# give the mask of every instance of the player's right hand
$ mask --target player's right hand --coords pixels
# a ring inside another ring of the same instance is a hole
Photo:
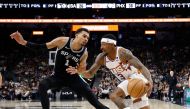
[[[82,74],[84,78],[90,79],[93,78],[93,75],[89,74],[91,73],[85,72]]]
[[[71,75],[79,73],[78,72],[78,71],[76,67],[69,66],[66,70],[68,74],[69,72]]]
[[[21,44],[22,45],[26,45],[27,41],[24,40],[20,32],[17,31],[15,32],[10,35],[12,39],[15,39],[17,43]]]
[[[150,96],[152,91],[153,85],[153,83],[151,82],[150,82],[146,83],[147,96]]]

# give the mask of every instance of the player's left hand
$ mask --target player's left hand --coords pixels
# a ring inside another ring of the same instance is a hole
[[[148,81],[150,82],[146,83],[147,89],[147,96],[150,96],[152,91],[153,86],[153,82]]]
[[[79,73],[78,72],[77,67],[74,67],[70,66],[66,69],[67,73],[70,73],[71,75]]]

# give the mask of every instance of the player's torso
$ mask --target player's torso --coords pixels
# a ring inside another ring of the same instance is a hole
[[[128,64],[121,64],[121,62],[118,55],[118,51],[120,47],[117,47],[116,57],[115,60],[110,60],[106,55],[105,60],[105,64],[108,69],[110,69],[110,70],[118,79],[122,81],[130,77],[130,75],[131,75],[138,72],[138,71],[135,67]]]
[[[78,66],[76,65],[80,63],[80,59],[83,54],[85,50],[84,46],[81,50],[77,51],[75,51],[71,49],[71,43],[73,39],[69,39],[65,46],[62,48],[57,50],[56,55],[55,65],[54,70],[56,75],[57,74],[64,76],[62,75],[71,75],[67,73],[66,72],[66,68],[68,68],[68,66],[74,66],[72,67]]]

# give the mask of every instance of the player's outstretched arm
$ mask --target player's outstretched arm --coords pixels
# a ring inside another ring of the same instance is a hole
[[[20,32],[17,31],[15,32],[10,35],[12,39],[14,39],[17,43],[22,45],[25,46],[26,46],[34,50],[40,50],[49,49],[53,48],[58,47],[58,48],[65,44],[68,39],[68,37],[60,37],[56,38],[49,42],[42,44],[38,44],[30,42],[25,40]]]
[[[90,68],[91,69],[87,70],[84,74],[84,78],[86,76],[88,79],[90,77],[91,79],[94,75],[103,64],[104,66],[104,61],[105,53],[100,53],[96,58],[96,59],[94,63]]]
[[[71,66],[65,70],[67,71],[67,72],[71,74],[76,74],[77,73],[81,74],[86,78],[92,78],[99,68],[103,65],[104,65],[104,59],[105,53],[100,53],[97,57],[94,63],[93,64],[90,68],[91,69],[81,72],[79,72],[75,67],[71,67]]]
[[[79,73],[77,74],[83,74],[81,73],[86,71],[86,64],[87,66],[86,62],[88,57],[88,53],[86,50],[85,52],[82,57],[81,56],[80,63],[76,66],[70,66],[66,69],[67,73],[70,73],[71,75]]]

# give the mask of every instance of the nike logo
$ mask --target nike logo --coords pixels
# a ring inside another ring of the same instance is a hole
[[[79,56],[81,55],[77,54],[78,57],[81,57]]]
[[[66,46],[65,47],[67,49],[71,49]]]

